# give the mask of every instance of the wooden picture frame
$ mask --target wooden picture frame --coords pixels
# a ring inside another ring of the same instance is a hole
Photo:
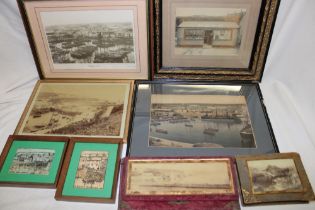
[[[130,113],[132,103],[133,89],[133,80],[39,80],[36,85],[24,111],[16,129],[14,134],[25,135],[67,136],[77,137],[114,138],[122,138],[126,141],[128,136]],[[102,124],[102,129],[96,128]]]
[[[182,79],[224,81],[260,81],[262,76],[266,60],[280,0],[226,0],[222,1],[210,0],[199,0],[195,1],[187,0],[172,0],[168,1],[156,0],[150,0],[150,9],[151,13],[150,18],[151,26],[150,30],[151,44],[151,48],[152,78],[159,79]],[[190,33],[189,40],[184,37],[185,32]]]
[[[0,186],[32,187],[37,188],[56,188],[60,173],[61,167],[67,147],[69,139],[65,137],[30,136],[16,135],[10,135],[5,145],[0,158]]]
[[[123,160],[123,164],[121,176],[119,206],[119,210],[136,209],[146,209],[151,210],[159,208],[166,209],[173,209],[175,204],[178,209],[231,209],[236,210],[240,209],[238,198],[238,191],[233,160],[232,158],[224,157],[178,157],[174,158],[170,157],[156,157],[152,158],[144,157],[130,158],[128,157]]]
[[[117,181],[119,172],[121,149],[122,151],[122,139],[111,139],[107,138],[101,139],[75,138],[71,138],[69,144],[69,145],[62,168],[55,196],[56,200],[88,202],[107,203],[114,203],[116,195]],[[93,168],[96,164],[91,164],[89,167],[93,172],[85,171],[84,166],[86,166],[93,157],[98,159],[98,168]],[[100,173],[98,184],[94,179],[91,181],[87,181],[87,187],[85,179],[93,178]]]
[[[55,1],[47,0],[17,0],[28,36],[37,68],[42,79],[54,79],[58,78],[69,79],[77,78],[86,79],[148,79],[149,74],[148,69],[149,62],[148,55],[148,27],[147,0],[94,0],[90,1],[72,0],[59,0]]]
[[[273,153],[278,152],[278,148],[266,110],[263,103],[263,98],[262,96],[258,84],[198,82],[176,81],[171,82],[167,81],[137,81],[135,89],[136,89],[132,125],[127,153],[131,157],[146,157],[177,156],[181,157],[188,156],[228,156]]]
[[[300,157],[298,153],[281,153],[279,154],[260,155],[248,156],[237,156],[236,159],[237,166],[241,189],[242,195],[242,200],[244,205],[250,205],[268,203],[299,202],[307,202],[315,199],[314,193],[313,191]]]

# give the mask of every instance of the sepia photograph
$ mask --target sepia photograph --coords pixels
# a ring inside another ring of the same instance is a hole
[[[25,148],[21,148],[16,150],[16,152],[9,170],[9,173],[14,174],[26,174],[45,175],[49,175],[49,173],[53,159],[54,159],[55,151],[50,149],[37,149]]]
[[[149,142],[149,147],[185,148],[255,148],[256,144],[245,98],[244,96],[208,95],[165,95],[153,94],[151,97],[151,112]]]
[[[130,160],[128,164],[127,185],[126,194],[141,195],[176,195],[207,194],[230,194],[234,192],[230,163],[227,159],[222,160],[206,159],[197,160],[173,159],[151,159],[147,160]]]
[[[21,120],[22,124],[18,131],[19,134],[32,135],[84,136],[105,137],[123,137],[124,133],[130,87],[129,83],[61,83],[45,83],[43,82],[39,84],[25,117]]]
[[[238,54],[242,40],[242,35],[244,31],[244,17],[246,14],[246,8],[189,8],[176,8],[176,16],[175,49],[175,54],[180,55],[203,55],[216,56],[218,55],[229,56]]]
[[[108,10],[80,11],[75,10],[71,11],[55,11],[41,12],[40,14],[43,25],[45,29],[45,33],[48,43],[53,63],[55,69],[69,69],[88,68],[88,69],[109,67],[122,66],[126,68],[135,68],[134,22],[133,24],[134,15],[132,10],[112,10]]]
[[[277,192],[299,192],[303,191],[303,187],[293,159],[277,159],[273,160],[255,160],[247,161],[247,163],[251,179],[253,193],[257,193],[262,194],[260,193]]]
[[[104,187],[104,181],[106,170],[108,156],[108,152],[104,151],[82,151],[80,156],[79,163],[75,178],[74,186],[75,188],[94,189],[103,189]]]

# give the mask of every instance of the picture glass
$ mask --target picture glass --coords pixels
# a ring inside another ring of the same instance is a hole
[[[25,117],[19,130],[19,134],[29,135],[72,136],[119,137],[122,137],[124,133],[127,108],[130,88],[130,84],[122,83],[64,83],[40,83],[38,88],[32,101]]]
[[[244,96],[236,96],[218,95],[212,96],[190,95],[159,95],[155,94],[151,96],[151,113],[150,128],[149,147],[195,148],[201,147],[208,148],[222,148],[226,147],[237,148],[255,148],[256,146],[247,107],[246,101]]]
[[[136,61],[134,37],[134,17],[133,10],[124,10],[92,10],[80,11],[76,10],[70,11],[50,11],[40,12],[40,15],[49,47],[50,54],[52,58],[54,69],[67,69],[71,72],[71,69],[88,69],[90,70],[104,68],[123,68],[127,69],[136,67]]]
[[[64,185],[62,191],[62,196],[80,196],[84,197],[107,198],[111,198],[112,194],[112,190],[118,152],[118,144],[102,143],[96,143],[76,142],[74,146],[68,170],[66,176]]]
[[[185,195],[208,194],[230,194],[234,193],[233,183],[230,165],[228,160],[194,160],[130,160],[128,164],[127,185],[127,195]]]
[[[261,194],[273,192],[299,192],[303,191],[303,186],[298,173],[293,159],[274,159],[272,160],[253,160],[247,161],[247,163],[250,175],[252,187],[252,192],[255,194]]]
[[[34,141],[26,141],[14,140],[10,148],[0,173],[0,181],[14,182],[33,183],[37,183],[54,184],[60,164],[65,145],[65,142]]]

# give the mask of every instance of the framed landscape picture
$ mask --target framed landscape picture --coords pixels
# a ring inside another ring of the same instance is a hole
[[[69,80],[41,80],[36,85],[22,116],[15,132],[16,134],[27,135],[64,136],[90,137],[101,138],[107,137],[114,138],[121,138],[126,139],[127,137],[130,113],[131,100],[133,92],[133,81],[128,80],[124,81],[96,80],[98,81],[84,80],[77,81]]]
[[[0,185],[9,186],[37,187],[48,188],[55,188],[58,180],[61,167],[68,142],[68,138],[62,137],[31,136],[30,136],[10,135],[2,152],[0,160]]]
[[[152,48],[153,53],[151,59],[154,67],[153,72],[155,78],[201,79],[210,80],[260,80],[263,72],[265,62],[267,55],[277,11],[280,0],[197,0],[193,1],[187,0],[171,0],[167,1],[157,0],[150,0],[152,16],[151,17],[151,37],[154,41]]]
[[[93,202],[109,202],[111,203],[115,202],[117,178],[118,178],[119,164],[122,140],[112,139],[94,139],[72,138],[70,141],[62,169],[55,196],[56,200],[80,201]]]
[[[251,84],[238,84],[231,85],[214,83],[188,82],[138,82],[136,88],[136,97],[129,151],[130,156],[148,157],[161,156],[208,156],[219,155],[217,156],[248,154],[273,153],[278,151],[270,123],[261,101],[262,99],[258,86]]]
[[[177,209],[225,209],[233,210],[240,209],[238,199],[238,191],[236,186],[235,173],[233,162],[230,158],[215,158],[207,157],[201,158],[197,157],[191,158],[183,157],[173,158],[158,157],[154,158],[125,158],[123,164],[123,170],[121,178],[120,197],[119,209],[155,209],[159,208],[164,209],[174,209],[175,204]]]
[[[265,203],[286,202],[305,202],[314,200],[314,194],[301,160],[299,154],[295,153],[284,153],[280,154],[263,155],[253,156],[238,156],[236,159],[240,182],[243,201],[244,205]]]
[[[55,1],[43,0],[38,1],[26,0],[18,0],[25,25],[33,51],[34,57],[41,76],[44,78],[96,78],[119,79],[148,79],[148,60],[147,21],[147,4],[146,0],[135,0],[131,1],[121,0],[94,0],[90,1],[72,0],[59,0]]]

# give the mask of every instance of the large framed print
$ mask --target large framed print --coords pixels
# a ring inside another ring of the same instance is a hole
[[[0,159],[0,186],[7,186],[30,187],[49,188],[56,188],[62,164],[67,147],[69,139],[65,137],[30,136],[10,135],[2,152]]]
[[[236,160],[242,195],[242,200],[244,205],[250,205],[268,203],[299,202],[307,202],[315,199],[314,193],[311,185],[309,181],[300,156],[298,153],[281,153],[277,154],[260,155],[246,156],[237,156]]]
[[[126,140],[129,128],[129,123],[131,102],[133,91],[133,81],[129,80],[114,80],[116,81],[104,80],[40,80],[36,85],[17,127],[14,134],[28,135],[65,136],[107,138],[122,138]]]
[[[111,203],[115,203],[116,187],[119,171],[120,159],[122,144],[122,139],[111,139],[107,138],[101,139],[72,138],[69,143],[69,145],[62,168],[55,196],[55,200],[77,201]]]
[[[237,84],[231,85],[215,83],[187,82],[138,82],[136,86],[135,104],[130,141],[129,154],[132,157],[138,156],[142,157],[167,156],[218,156],[248,154],[273,153],[278,151],[273,132],[264,106],[262,102],[262,97],[258,85],[254,84]]]
[[[155,78],[190,79],[217,80],[241,80],[246,81],[251,80],[260,81],[264,67],[280,0],[171,0],[167,1],[157,0],[150,0],[151,6],[151,27],[150,31],[152,42],[151,48],[154,53],[150,56],[154,67],[152,73]]]
[[[223,157],[219,158],[207,157],[202,158],[198,157],[190,158],[180,157],[176,158],[158,157],[153,158],[124,158],[123,163],[120,187],[119,210],[136,209],[144,209],[149,210],[158,209],[206,209],[213,210],[217,209],[228,210],[239,210],[238,191],[236,183],[236,179],[234,165],[232,159]]]
[[[121,79],[148,79],[148,43],[147,36],[148,32],[147,4],[147,0],[94,0],[90,1],[86,0],[58,0],[54,1],[46,0],[18,0],[22,16],[24,20],[25,26],[33,52],[37,67],[42,78],[86,78]]]

